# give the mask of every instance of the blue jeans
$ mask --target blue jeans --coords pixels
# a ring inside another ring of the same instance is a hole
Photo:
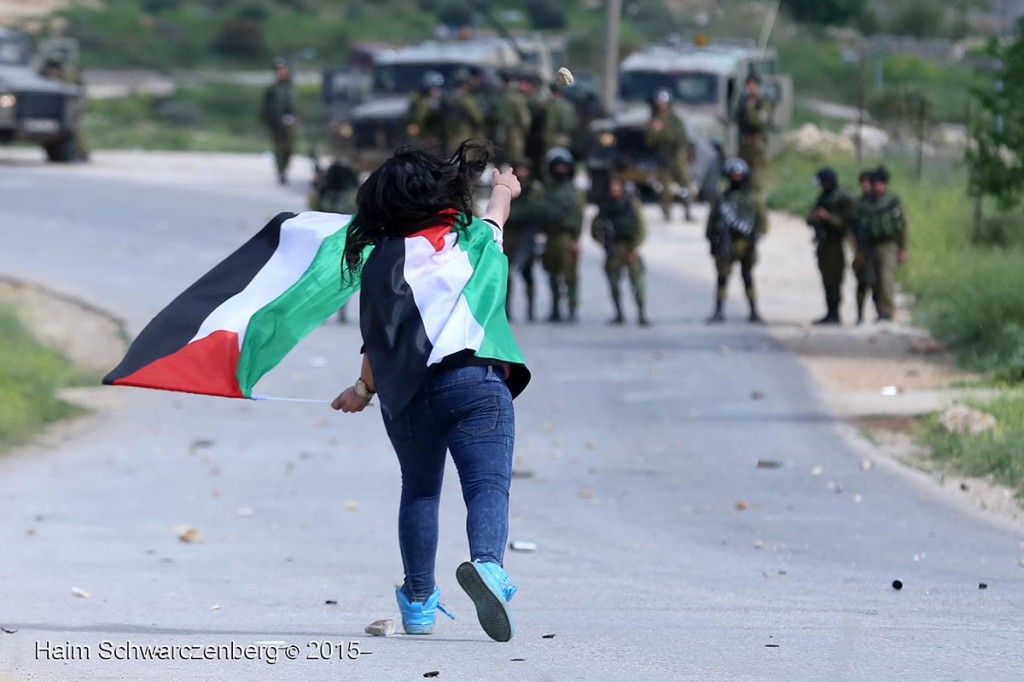
[[[435,560],[438,541],[438,513],[446,456],[449,449],[457,468],[467,512],[467,531],[471,559],[501,564],[508,535],[508,505],[514,442],[514,413],[511,396],[498,367],[469,366],[439,372],[432,376],[404,410],[393,418],[384,415],[385,427],[398,457],[402,475],[402,489],[399,516],[399,539],[405,574],[404,592],[414,601],[424,601],[435,589]]]

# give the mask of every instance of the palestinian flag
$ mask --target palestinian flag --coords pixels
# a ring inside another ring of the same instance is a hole
[[[107,385],[135,386],[235,398],[251,398],[253,386],[311,331],[339,308],[359,286],[359,281],[342,282],[341,261],[349,216],[327,213],[281,213],[252,238],[177,297],[149,323],[133,343],[121,363],[102,380]]]
[[[362,273],[364,301],[372,301],[372,305],[361,305],[361,331],[382,408],[391,415],[400,413],[428,376],[444,360],[451,362],[454,355],[457,364],[500,365],[506,372],[506,382],[514,398],[525,388],[530,376],[508,323],[505,307],[507,291],[508,261],[501,248],[501,229],[476,217],[457,216],[454,211],[439,215],[431,223],[403,238],[385,238],[365,258]]]

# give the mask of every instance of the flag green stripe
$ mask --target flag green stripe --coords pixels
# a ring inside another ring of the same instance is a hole
[[[252,388],[260,378],[278,364],[296,344],[343,305],[360,286],[360,279],[356,277],[342,279],[341,272],[342,255],[348,230],[347,226],[324,239],[310,265],[294,284],[282,294],[258,310],[251,318],[246,328],[237,369],[238,382],[244,397],[251,397]]]

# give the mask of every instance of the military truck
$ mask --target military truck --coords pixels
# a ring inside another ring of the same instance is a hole
[[[68,162],[80,158],[79,129],[84,98],[84,87],[72,81],[74,77],[72,60],[77,60],[77,47],[65,40],[41,44],[39,52],[34,51],[32,40],[27,34],[0,26],[0,143],[8,144],[21,140],[37,143],[45,150],[49,160],[55,162]],[[46,64],[60,64],[60,73],[43,76],[42,67]]]
[[[444,76],[445,89],[453,89],[457,76],[476,66],[482,71],[486,82],[494,84],[500,69],[523,67],[524,62],[517,50],[506,40],[499,38],[471,38],[462,40],[442,41],[434,40],[390,50],[376,55],[372,73],[371,91],[366,101],[351,108],[346,115],[333,117],[327,123],[331,152],[339,156],[345,156],[363,170],[371,170],[399,146],[408,142],[407,114],[410,94],[421,86],[425,75],[432,70]],[[537,68],[550,68],[550,59],[542,54],[536,56]]]
[[[780,144],[780,132],[788,126],[792,113],[792,82],[790,77],[777,73],[777,55],[773,49],[760,49],[752,44],[740,43],[655,45],[630,55],[620,63],[618,99],[611,116],[591,123],[592,145],[587,165],[592,179],[591,199],[596,200],[607,176],[617,161],[627,161],[632,179],[646,196],[657,194],[654,153],[643,143],[650,118],[650,102],[659,90],[667,89],[673,97],[673,109],[685,123],[691,144],[690,179],[699,200],[710,200],[717,194],[721,162],[727,157],[736,153],[738,142],[734,114],[749,73],[756,73],[762,80],[762,93],[775,101],[771,149],[777,149]]]

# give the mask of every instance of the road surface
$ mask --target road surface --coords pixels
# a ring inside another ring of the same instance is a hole
[[[711,305],[711,278],[690,279],[678,263],[706,256],[699,227],[661,224],[653,214],[648,253],[651,329],[608,327],[609,308],[597,248],[587,242],[582,267],[584,317],[577,326],[515,325],[535,380],[517,403],[517,454],[511,502],[511,539],[537,543],[537,552],[508,552],[505,563],[520,590],[512,602],[518,633],[508,645],[488,641],[453,576],[465,556],[464,511],[451,468],[442,504],[438,584],[455,621],[440,617],[433,637],[372,638],[362,631],[373,619],[398,617],[392,589],[402,578],[395,529],[400,479],[377,412],[346,416],[319,406],[244,402],[121,388],[95,389],[98,412],[55,448],[23,448],[0,459],[0,668],[18,680],[413,680],[436,670],[441,680],[1018,680],[1024,667],[1022,532],[988,523],[945,500],[916,477],[885,466],[862,467],[869,453],[829,411],[799,361],[763,330],[741,322],[742,300],[730,301],[731,323],[711,329],[700,323]],[[0,272],[79,297],[118,316],[134,335],[161,307],[281,210],[302,209],[301,173],[287,189],[274,186],[269,158],[98,154],[92,166],[47,167],[26,153],[0,159]],[[358,329],[330,322],[315,331],[259,386],[266,394],[330,398],[357,376]],[[185,524],[201,531],[203,543],[181,543],[175,528]],[[145,646],[165,648],[176,660],[142,660]]]

